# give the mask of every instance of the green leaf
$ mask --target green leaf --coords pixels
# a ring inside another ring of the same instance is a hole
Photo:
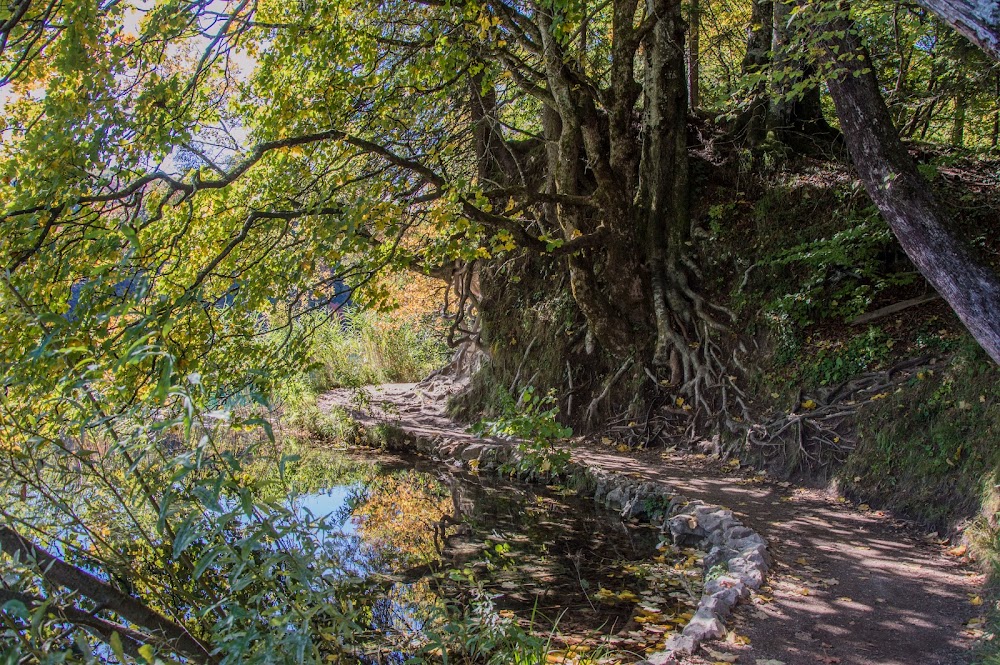
[[[120,635],[116,632],[111,634],[109,641],[109,646],[111,647],[112,651],[119,662],[123,663],[127,662]]]

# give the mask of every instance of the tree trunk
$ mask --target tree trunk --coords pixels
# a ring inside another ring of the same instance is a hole
[[[966,116],[966,97],[964,92],[960,90],[956,95],[955,102],[955,112],[951,137],[951,143],[958,147],[964,147],[964,135]]]
[[[949,304],[976,339],[995,361],[1000,362],[1000,281],[995,273],[975,260],[967,248],[947,229],[943,215],[931,192],[899,138],[884,100],[866,51],[852,32],[849,20],[841,19],[832,24],[816,26],[817,34],[824,34],[823,44],[830,59],[840,63],[840,69],[832,74],[828,81],[846,142],[856,168],[870,196],[885,218],[908,256],[924,276]],[[846,53],[855,53],[855,58],[841,58]]]
[[[23,562],[34,562],[48,583],[64,587],[97,603],[100,607],[114,612],[130,623],[148,630],[157,643],[169,643],[173,649],[199,663],[217,663],[220,659],[213,655],[210,648],[194,637],[187,629],[148,607],[140,601],[99,579],[88,572],[69,564],[33,543],[8,526],[0,526],[0,551]]]
[[[995,0],[917,0],[918,3],[936,14],[959,33],[963,35],[994,59],[1000,61],[1000,3]]]
[[[766,72],[771,63],[771,53],[774,4],[772,0],[753,0],[751,21],[747,28],[747,46],[741,69],[744,78],[755,76],[756,80],[749,93],[749,98],[745,109],[737,119],[733,129],[733,134],[743,137],[751,147],[757,146],[765,140],[770,104],[767,89]]]
[[[688,104],[691,109],[697,109],[700,104],[700,93],[699,89],[700,79],[700,23],[701,17],[700,0],[690,0],[689,11],[689,26],[687,46]]]
[[[684,27],[679,2],[673,1],[661,16],[645,42],[644,135],[640,168],[640,194],[652,287],[653,307],[657,330],[654,363],[666,367],[684,341],[676,329],[672,315],[684,315],[684,306],[673,296],[671,288],[689,230],[688,159],[686,140],[686,91],[683,60]],[[649,0],[649,12],[654,10],[656,0]],[[673,382],[678,382],[681,377],[672,377]]]
[[[839,138],[839,134],[823,117],[820,90],[818,84],[810,83],[800,92],[795,91],[796,87],[816,74],[816,68],[800,55],[804,47],[803,36],[791,14],[791,5],[782,0],[773,3],[773,34],[772,47],[774,72],[782,75],[773,86],[770,113],[768,124],[777,139],[803,154],[829,154]]]
[[[996,105],[993,114],[993,123],[991,139],[991,148],[998,148],[998,139],[1000,139],[1000,72],[994,75]]]

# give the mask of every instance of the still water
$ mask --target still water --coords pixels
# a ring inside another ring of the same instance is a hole
[[[372,662],[395,661],[408,642],[441,616],[502,617],[552,641],[554,647],[586,648],[599,644],[637,657],[655,648],[688,618],[701,590],[698,553],[661,546],[658,529],[626,520],[561,486],[528,485],[396,456],[358,457],[330,451],[330,467],[341,470],[318,483],[322,488],[291,498],[293,510],[308,518],[320,518],[315,535],[339,566],[331,573],[356,582],[353,588],[371,604],[369,629],[382,641],[398,645],[389,649],[373,647]]]

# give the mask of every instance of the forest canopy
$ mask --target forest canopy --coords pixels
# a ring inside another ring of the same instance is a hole
[[[494,322],[515,316],[498,295],[559,288],[564,326],[549,369],[577,389],[578,419],[592,427],[613,412],[641,413],[643,390],[670,385],[680,415],[731,433],[743,428],[753,412],[744,381],[748,357],[737,314],[709,288],[693,206],[706,171],[726,164],[746,173],[793,154],[822,162],[853,159],[858,175],[910,259],[995,359],[1000,359],[1000,291],[995,272],[966,250],[921,178],[906,146],[945,144],[982,154],[996,151],[1000,134],[1000,72],[996,60],[997,19],[983,2],[639,0],[211,0],[14,0],[0,7],[0,361],[4,384],[0,407],[0,490],[22,500],[0,506],[4,579],[0,603],[15,599],[26,615],[59,606],[63,619],[23,637],[18,655],[72,647],[75,634],[57,627],[78,620],[116,651],[145,656],[147,647],[202,662],[264,662],[269,652],[319,653],[305,626],[321,613],[346,632],[352,619],[322,598],[304,552],[257,546],[294,530],[224,443],[236,432],[272,432],[265,413],[282,384],[304,364],[314,329],[348,299],[357,308],[389,309],[398,298],[387,275],[417,272],[449,283],[448,342],[505,363],[515,386],[534,341],[506,342]],[[131,591],[79,577],[79,567],[53,579],[41,549],[130,580]],[[103,505],[79,504],[81,484],[100,488]],[[271,617],[265,609],[293,599],[300,613]],[[94,607],[111,607],[130,628],[114,627]],[[955,18],[957,3],[987,8]],[[135,575],[128,570],[133,557],[147,562]],[[267,566],[285,572],[277,585]]]

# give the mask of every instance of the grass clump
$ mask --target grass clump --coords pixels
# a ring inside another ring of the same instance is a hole
[[[442,332],[431,317],[401,318],[370,311],[353,311],[316,325],[309,347],[305,377],[310,387],[318,393],[329,389],[385,383],[416,382],[446,362],[448,351]]]

